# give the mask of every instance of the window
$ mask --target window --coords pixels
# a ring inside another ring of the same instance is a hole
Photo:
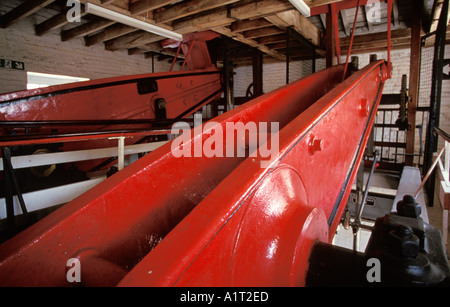
[[[33,72],[27,72],[27,89],[32,89],[50,86],[55,85],[64,84],[82,81],[87,81],[91,79],[78,77],[59,75],[48,74]]]

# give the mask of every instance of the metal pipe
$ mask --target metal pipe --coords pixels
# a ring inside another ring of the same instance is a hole
[[[182,71],[184,68],[186,64],[191,52],[194,45],[196,41],[194,40],[192,41],[187,54],[185,56],[185,60],[183,62],[182,66],[180,70]],[[175,59],[176,61],[176,58]]]
[[[171,66],[169,70],[170,71],[172,71],[177,60],[182,44],[182,42],[180,42],[180,43],[177,50],[176,54],[171,64]]]
[[[352,48],[352,47],[354,36],[356,25],[359,8],[360,4],[360,0],[358,0],[356,9],[355,18],[352,31],[351,38],[347,55],[344,72],[343,74],[342,81],[344,81],[347,72],[348,66],[349,61]]]
[[[338,66],[340,63],[340,57],[341,53],[340,42],[339,34],[338,21],[338,17],[337,15],[338,11],[335,3],[331,3],[330,6],[330,8],[332,19],[333,28],[334,32],[335,44],[335,48]]]
[[[445,150],[445,145],[441,150],[438,155],[434,161],[432,165],[429,169],[421,184],[415,194],[414,196],[416,199],[418,195],[426,182],[430,176],[438,162]]]
[[[392,47],[391,40],[391,24],[393,5],[393,0],[387,0],[388,8],[388,27],[387,32],[388,36],[387,40],[388,40],[387,54],[388,60],[387,58],[388,64],[388,70],[389,78],[391,78],[392,74],[391,52]]]
[[[370,185],[372,180],[376,165],[379,156],[379,152],[375,150],[374,157],[374,158],[370,174],[369,175],[366,185],[364,195],[359,207],[356,213],[355,219],[352,225],[353,233],[353,249],[356,251],[359,245],[360,238],[359,233],[359,231],[361,227],[361,220],[362,214],[368,194]]]
[[[441,136],[445,141],[450,142],[450,134],[447,133],[438,127],[435,127],[434,130],[435,131],[437,135]]]

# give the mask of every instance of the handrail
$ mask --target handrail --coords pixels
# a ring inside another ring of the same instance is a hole
[[[449,134],[438,127],[436,127],[435,126],[434,131],[437,135],[442,137],[446,142],[450,142],[450,134]]]
[[[442,156],[448,147],[448,145],[444,145],[437,156],[436,157],[432,165],[428,171],[421,184],[415,195],[416,198],[417,196],[424,185],[434,170],[434,169],[438,163],[440,163],[441,156]],[[439,136],[440,136],[444,139],[446,143],[450,143],[450,135],[438,127],[434,127],[434,133],[435,133]],[[445,168],[448,173],[448,165],[446,165]],[[446,164],[448,163],[447,161]]]

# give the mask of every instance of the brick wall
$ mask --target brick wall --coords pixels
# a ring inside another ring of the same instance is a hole
[[[393,64],[393,75],[391,79],[386,82],[383,92],[385,94],[396,94],[400,93],[402,76],[407,75],[409,81],[410,55],[410,49],[392,50],[391,57]],[[286,63],[274,63],[272,64],[264,64],[263,68],[264,76],[263,80],[265,93],[269,92],[286,84]],[[431,70],[433,57],[432,48],[423,51],[422,68],[421,91],[419,99],[419,106],[428,106],[430,98],[431,76]],[[440,125],[442,129],[450,133],[450,81],[444,80],[441,105]],[[252,66],[235,68],[235,97],[244,96],[246,88],[252,81]],[[294,81],[311,73],[311,61],[304,61],[302,62],[293,62],[290,66],[290,82]],[[355,54],[359,59],[359,69],[369,64],[370,59],[370,53]],[[415,124],[419,125],[423,123],[424,127],[423,132],[423,141],[425,141],[425,132],[427,121],[427,116],[423,117],[423,113],[418,113]],[[416,130],[415,145],[415,152],[420,153],[420,139],[419,130]],[[316,72],[325,68],[325,59],[318,59],[316,62]],[[387,59],[387,52],[378,52],[376,53],[378,59]],[[399,141],[405,140],[406,136],[403,132],[399,133]],[[450,58],[450,48],[446,48],[446,58]],[[392,113],[393,123],[398,116],[398,113]],[[341,61],[346,61],[346,56],[342,56]],[[415,163],[419,164],[419,158],[416,158]],[[440,141],[439,147],[444,146]],[[381,141],[381,135],[379,141]]]
[[[393,63],[393,78],[387,81],[384,89],[384,93],[400,93],[402,75],[405,74],[409,76],[409,67],[410,49],[393,50],[391,56]],[[266,93],[286,84],[286,63],[272,63],[263,65],[264,76],[263,80],[264,84],[264,92]],[[239,96],[244,95],[247,87],[252,81],[252,66],[246,66],[244,67],[239,67],[235,69],[235,95]],[[290,82],[294,81],[302,77],[309,75],[312,71],[312,61],[299,61],[290,63]],[[354,55],[359,57],[359,68],[362,68],[370,63],[370,53]],[[316,72],[325,68],[325,59],[318,59],[316,62]],[[378,59],[387,59],[387,53],[385,52],[377,52]],[[341,62],[345,62],[347,56],[341,56]]]
[[[60,33],[61,29],[56,30],[39,37],[34,34],[34,25],[39,23],[57,14],[56,10],[47,9],[41,10],[27,18],[20,21],[5,29],[0,29],[0,58],[18,61],[25,63],[25,71],[19,71],[4,68],[0,68],[0,93],[26,89],[26,71],[74,76],[95,79],[124,75],[129,75],[152,72],[152,59],[145,59],[143,55],[128,55],[127,51],[106,51],[103,44],[99,44],[89,47],[84,46],[83,37],[64,42],[61,41]],[[22,2],[16,0],[5,3],[0,1],[0,9],[1,15]],[[170,65],[167,61],[155,61],[155,72],[167,71]],[[78,25],[74,23],[66,25],[64,29]]]

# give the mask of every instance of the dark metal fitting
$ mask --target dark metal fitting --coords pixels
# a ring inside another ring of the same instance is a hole
[[[416,259],[419,254],[420,246],[420,240],[413,232],[412,228],[408,226],[400,225],[393,230],[389,232],[389,243],[392,251],[397,254],[403,257],[412,258]]]
[[[415,198],[413,196],[409,195],[404,195],[403,200],[399,201],[397,204],[397,213],[402,216],[406,217],[415,218],[419,218],[422,212],[422,210],[421,206],[417,203]]]

